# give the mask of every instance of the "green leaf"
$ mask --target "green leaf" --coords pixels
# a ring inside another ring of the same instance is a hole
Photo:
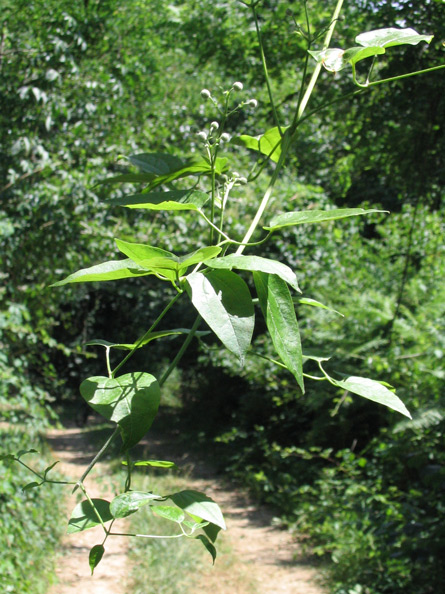
[[[417,33],[414,29],[410,28],[401,29],[395,28],[384,28],[367,32],[366,32],[357,36],[355,40],[358,44],[366,47],[371,46],[377,46],[385,48],[395,46],[407,44],[412,45],[416,45],[423,41],[430,43],[434,36],[432,35],[422,35]]]
[[[148,504],[154,500],[163,500],[161,496],[151,493],[135,491],[132,491],[116,496],[112,501],[110,505],[110,512],[114,518],[124,518],[137,511],[143,506]]]
[[[217,553],[215,546],[211,543],[207,537],[201,534],[195,537],[196,539],[201,541],[202,542],[204,546],[211,555],[212,556],[213,564],[214,565],[216,559]]]
[[[354,216],[358,216],[373,213],[377,213],[388,212],[375,209],[349,208],[347,209],[335,209],[326,211],[320,210],[313,210],[289,212],[273,217],[269,225],[263,228],[272,231],[285,227],[309,223],[318,223],[326,221],[336,220]]]
[[[255,137],[247,135],[242,135],[233,139],[232,142],[237,145],[244,146],[247,148],[257,151],[267,156],[270,155],[270,159],[275,162],[278,162],[281,152],[281,148],[282,134],[281,136],[278,126],[270,129],[263,134]],[[289,127],[282,127],[281,130],[284,133]]]
[[[24,449],[20,450],[16,453],[16,456],[18,459],[27,454],[32,453],[40,453],[35,449],[22,450]]]
[[[116,261],[110,261],[84,269],[79,270],[62,280],[52,284],[51,287],[62,286],[69,283],[90,282],[99,282],[116,280],[126,278],[143,276],[151,273],[147,269],[142,267],[130,259]]]
[[[298,301],[301,304],[307,305],[324,309],[331,311],[343,317],[345,316],[340,312],[323,304],[322,303],[310,298],[299,298]]]
[[[178,467],[175,463],[170,461],[156,460],[148,460],[144,461],[138,461],[134,462],[134,466],[148,466],[158,468],[162,468],[177,469]],[[123,462],[123,464],[127,464],[125,463]]]
[[[379,382],[368,378],[350,376],[345,380],[331,380],[336,385],[346,390],[383,405],[400,413],[410,418],[411,418],[411,415],[401,400],[391,391]]]
[[[168,496],[177,506],[188,513],[218,526],[224,530],[227,528],[221,511],[217,503],[203,493],[192,490],[184,490],[182,491]]]
[[[151,508],[154,514],[169,520],[180,524],[184,521],[185,515],[182,510],[177,507],[169,506],[158,505]]]
[[[143,340],[139,340],[134,343],[116,343],[100,339],[94,339],[87,342],[84,346],[100,346],[119,349],[117,350],[132,350],[136,348],[141,348],[154,340],[161,338],[172,336],[177,336],[190,333],[190,329],[180,328],[162,331],[148,332],[143,336]],[[209,331],[198,331],[194,334],[201,337],[209,334]]]
[[[288,266],[278,261],[256,256],[232,255],[231,255],[205,262],[205,264],[213,268],[220,269],[225,269],[232,270],[233,268],[242,270],[255,271],[259,271],[271,274],[275,274],[297,291],[301,292],[298,286],[296,275]]]
[[[89,564],[91,571],[91,575],[93,575],[95,569],[102,559],[105,552],[104,546],[101,544],[92,547],[89,553]]]
[[[31,483],[26,484],[22,489],[24,492],[40,486],[42,483],[35,482],[31,482]]]
[[[325,69],[331,72],[338,72],[350,65],[352,65],[366,58],[385,53],[385,49],[380,47],[369,47],[365,48],[361,47],[348,48],[346,51],[338,48],[330,48],[320,51],[309,51],[309,54],[317,60],[317,62],[322,62]]]
[[[114,199],[109,201],[110,204],[124,206],[128,208],[134,208],[161,211],[195,211],[201,209],[209,199],[209,195],[201,191],[181,190],[164,192],[153,192],[140,194],[136,194]]]
[[[220,527],[212,523],[210,523],[202,528],[206,535],[213,544],[216,540],[218,535],[221,529]]]
[[[192,303],[209,326],[222,342],[226,348],[239,357],[241,364],[243,364],[245,354],[251,342],[254,325],[254,308],[249,290],[245,282],[235,273],[225,270],[214,270],[205,275],[199,272],[190,274],[187,278],[188,290]]]
[[[201,248],[194,252],[179,257],[170,252],[144,244],[131,243],[116,239],[116,243],[120,251],[145,268],[162,275],[172,281],[176,280],[186,272],[188,267],[202,262],[215,257],[220,253],[221,248],[216,246],[212,246]]]
[[[173,171],[181,169],[184,165],[183,161],[179,158],[173,155],[165,153],[143,153],[129,156],[128,159],[131,163],[140,169],[143,173],[152,173],[158,176],[167,174]]]
[[[75,506],[68,524],[67,534],[77,533],[94,527],[101,524],[100,523],[95,510],[87,499]],[[92,499],[93,504],[102,520],[103,524],[113,519],[109,507],[110,505],[108,501],[101,499]]]
[[[294,376],[303,393],[304,389],[302,361],[302,351],[299,330],[293,302],[288,288],[285,282],[279,277],[261,272],[254,272],[253,276],[262,312],[276,351],[287,368]]]
[[[110,184],[119,183],[146,183],[150,182],[156,178],[155,174],[149,173],[141,173],[139,174],[131,173],[114,176],[100,181],[96,185]]]
[[[201,160],[193,162],[182,168],[156,178],[148,185],[148,190],[152,190],[157,187],[164,184],[168,184],[175,180],[184,178],[193,175],[198,176],[211,174],[212,168],[208,159],[201,159]],[[226,158],[217,157],[214,166],[216,174],[221,174],[227,170],[228,159]]]
[[[123,440],[123,450],[126,450],[138,443],[150,427],[156,415],[160,400],[160,389],[156,378],[149,373],[133,372],[116,378],[100,377],[91,377],[83,381],[80,387],[81,394],[91,407],[107,419],[116,422],[120,427]]]

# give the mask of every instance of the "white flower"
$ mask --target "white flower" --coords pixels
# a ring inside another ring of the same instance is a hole
[[[258,101],[255,99],[249,99],[251,100],[247,101],[247,105],[252,106],[250,107],[256,108],[258,105]]]
[[[223,133],[220,138],[220,139],[222,142],[226,142],[230,141],[230,135],[227,133]]]
[[[203,89],[201,92],[201,97],[204,99],[206,99],[210,98],[211,94],[209,90],[207,89]]]
[[[197,133],[197,136],[204,141],[208,140],[207,139],[207,135],[206,132],[202,131],[201,131]]]
[[[217,130],[219,129],[219,125],[218,122],[214,121],[212,122],[211,122],[210,126],[210,130]]]
[[[243,176],[241,177],[239,177],[237,181],[240,184],[246,184],[247,182],[247,178]]]
[[[234,83],[232,87],[234,90],[241,91],[243,88],[243,83],[238,81]]]

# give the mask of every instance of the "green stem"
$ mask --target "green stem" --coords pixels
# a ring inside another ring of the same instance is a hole
[[[90,463],[87,468],[84,472],[81,477],[77,482],[72,492],[73,494],[79,487],[83,490],[82,484],[85,479],[94,466],[98,461],[105,453],[108,448],[119,432],[119,426],[117,426],[113,432],[107,440],[103,446]]]
[[[182,292],[175,295],[170,301],[152,325],[146,333],[138,341],[133,348],[116,367],[110,376],[114,378],[117,372],[128,360],[134,353],[143,343],[144,341],[156,327],[179,298],[182,294]]]
[[[258,21],[256,7],[252,5],[252,11],[254,19],[257,36],[258,41],[260,50],[260,54],[263,70],[265,77],[267,89],[272,110],[275,123],[278,128],[281,136],[282,132],[273,98],[273,95],[270,83],[270,79],[267,66],[259,23]]]
[[[79,485],[86,498],[90,504],[93,509],[95,514],[99,521],[106,535],[108,535],[109,532],[105,526],[105,525],[98,511],[83,485]]]
[[[181,538],[185,536],[184,533],[179,534],[175,535],[153,535],[133,533],[132,533],[111,532],[107,534],[110,536],[115,536],[138,537],[142,538],[163,539],[168,539]]]
[[[356,83],[363,88],[367,88],[385,83],[400,80],[414,76],[428,73],[439,70],[445,68],[445,64],[437,66],[417,71],[384,79],[377,81],[371,82],[367,84],[363,85]]]
[[[159,381],[159,386],[162,386],[175,368],[181,359],[188,347],[191,341],[195,335],[201,321],[201,316],[198,315],[192,327],[183,344],[180,349]]]

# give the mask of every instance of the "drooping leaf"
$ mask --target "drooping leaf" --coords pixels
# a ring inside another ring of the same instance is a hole
[[[275,274],[297,291],[301,292],[298,286],[296,275],[288,266],[278,261],[258,256],[247,256],[235,254],[204,262],[212,268],[233,270],[233,268],[242,270],[255,271],[259,271],[271,274]]]
[[[432,35],[424,35],[418,34],[413,28],[405,28],[401,29],[397,28],[384,28],[363,33],[357,36],[355,40],[358,44],[366,47],[373,46],[377,46],[385,48],[394,46],[407,44],[412,45],[416,45],[423,41],[430,43],[434,36]]]
[[[151,493],[135,491],[130,491],[117,496],[113,499],[110,505],[110,512],[114,518],[124,518],[137,511],[143,506],[148,504],[154,500],[163,500],[161,496]]]
[[[251,341],[254,325],[254,308],[249,290],[245,282],[236,274],[227,270],[214,270],[205,275],[199,272],[190,274],[187,278],[188,290],[192,303],[202,317],[226,347],[230,351],[237,355],[242,363]]]
[[[164,192],[152,192],[140,194],[136,194],[114,199],[109,201],[110,204],[119,205],[134,209],[134,208],[161,211],[181,211],[198,210],[202,208],[210,198],[206,193],[200,191],[182,190],[175,190]]]
[[[211,174],[212,168],[210,162],[206,159],[201,159],[201,160],[193,162],[175,171],[156,177],[148,186],[148,190],[152,190],[164,184],[168,184],[178,179],[180,179],[194,175],[198,176]],[[217,157],[214,164],[215,171],[217,174],[221,174],[227,170],[228,158]]]
[[[265,132],[264,134],[253,137],[248,135],[240,135],[239,137],[235,137],[232,141],[233,143],[259,152],[267,156],[270,156],[271,161],[278,162],[281,152],[281,144],[282,136],[279,129],[278,127],[274,127]],[[282,127],[280,131],[284,134],[288,127]]]
[[[279,276],[254,271],[253,276],[262,312],[274,346],[281,359],[288,369],[294,376],[303,393],[304,389],[302,361],[302,351],[298,324],[295,312],[293,301],[286,283]]]
[[[92,547],[89,553],[89,564],[91,571],[91,575],[93,575],[95,569],[102,559],[105,552],[104,546],[101,544]]]
[[[120,427],[123,440],[123,449],[126,450],[138,443],[150,427],[156,415],[160,400],[160,390],[159,385],[155,377],[148,373],[136,372],[123,375],[117,378],[110,378],[101,376],[89,378],[83,381],[80,387],[81,394],[91,407],[107,419],[116,422]]]
[[[275,216],[270,222],[269,226],[265,226],[264,229],[269,230],[276,230],[284,227],[310,223],[317,223],[345,218],[354,216],[358,216],[373,213],[377,213],[388,212],[375,209],[349,208],[347,209],[335,209],[326,211],[320,210],[314,210],[290,212]]]
[[[40,486],[43,483],[39,483],[34,481],[25,485],[22,489],[23,492],[27,491]]]
[[[168,497],[180,508],[188,513],[218,526],[224,530],[227,528],[221,511],[217,503],[203,493],[192,490],[183,490],[183,491],[169,495]]]
[[[307,305],[324,309],[331,311],[343,317],[344,317],[344,314],[336,310],[325,305],[320,302],[310,298],[299,298],[298,301],[301,304]]]
[[[177,507],[171,506],[158,505],[151,508],[154,514],[174,522],[178,523],[182,523],[185,519],[185,515],[183,511]]]
[[[177,469],[178,467],[175,463],[170,461],[156,460],[148,460],[144,461],[138,461],[134,462],[134,466],[147,466],[156,468],[173,469]]]
[[[195,537],[196,539],[201,541],[206,549],[211,555],[212,556],[213,564],[214,565],[216,559],[217,553],[215,546],[211,543],[207,537],[201,534]]]
[[[212,523],[210,523],[207,525],[202,527],[202,528],[206,535],[213,544],[217,539],[217,537],[221,529],[220,527]]]
[[[132,155],[128,157],[129,161],[143,172],[146,173],[152,173],[157,176],[166,174],[181,169],[184,165],[183,161],[179,158],[173,155],[166,153],[142,153],[140,154]]]
[[[118,175],[99,181],[96,185],[110,184],[119,183],[148,183],[155,179],[156,175],[152,173],[128,173]]]
[[[79,270],[62,280],[52,284],[51,287],[62,286],[69,283],[90,282],[101,282],[133,277],[137,277],[150,274],[152,273],[129,258],[118,261],[110,261],[84,269]]]
[[[70,534],[83,531],[96,526],[101,524],[100,523],[95,510],[96,509],[104,524],[105,523],[113,519],[110,510],[110,505],[108,501],[101,499],[92,499],[95,509],[94,509],[89,501],[85,500],[76,505],[71,515],[68,525],[67,533]]]
[[[410,418],[411,418],[411,415],[399,397],[379,382],[368,378],[351,376],[344,380],[331,380],[337,386],[368,399],[383,405],[400,413]]]
[[[338,48],[330,48],[320,51],[309,51],[310,55],[315,58],[318,62],[322,62],[325,69],[331,72],[338,72],[350,65],[353,65],[366,58],[385,53],[385,49],[380,47],[354,47],[347,50],[343,50]]]
[[[141,348],[154,340],[161,338],[173,336],[177,336],[190,333],[190,329],[182,328],[175,329],[162,331],[148,332],[139,340],[134,343],[116,343],[101,339],[93,339],[84,344],[87,346],[100,346],[119,349],[117,350],[132,350],[136,348]],[[201,337],[209,334],[209,331],[197,331],[194,336]]]

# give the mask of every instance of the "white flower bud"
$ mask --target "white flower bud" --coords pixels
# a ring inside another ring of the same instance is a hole
[[[254,108],[256,108],[258,105],[258,101],[255,99],[251,99],[246,103],[250,106]]]
[[[206,99],[210,98],[211,94],[209,90],[207,89],[203,89],[201,92],[201,97],[204,99]]]
[[[238,81],[234,83],[232,88],[235,90],[240,91],[243,89],[243,83],[242,83]]]
[[[197,136],[204,141],[208,140],[207,139],[207,135],[206,132],[202,131],[201,131],[197,133]]]
[[[214,121],[212,123],[211,121],[210,128],[212,130],[217,130],[219,129],[219,125],[218,122]]]
[[[226,142],[230,141],[230,135],[227,133],[223,133],[220,138],[220,139],[222,142]]]
[[[237,181],[240,184],[246,184],[247,182],[247,178],[243,176],[241,177],[239,177]]]
[[[237,172],[232,172],[232,176],[235,180],[236,179],[240,177],[240,174]]]

